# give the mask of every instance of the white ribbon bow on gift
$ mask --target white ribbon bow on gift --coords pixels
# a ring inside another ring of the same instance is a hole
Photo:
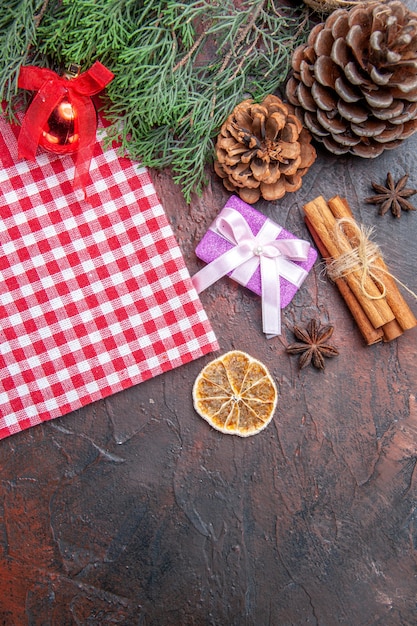
[[[235,246],[204,267],[191,278],[196,291],[200,293],[222,277],[232,271],[231,277],[245,286],[260,264],[263,332],[270,337],[281,335],[280,276],[299,288],[309,272],[292,261],[307,261],[310,245],[307,241],[296,239],[275,239],[282,230],[280,226],[267,218],[256,237],[252,232],[244,217],[234,209],[225,207],[215,222],[215,231]]]

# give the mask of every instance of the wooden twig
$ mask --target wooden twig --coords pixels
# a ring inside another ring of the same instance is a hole
[[[34,20],[35,28],[39,26],[42,19],[47,9],[49,2],[49,0],[44,0],[43,4],[38,14],[34,16]]]
[[[198,48],[202,41],[205,36],[205,32],[202,32],[185,56],[176,64],[172,71],[173,72],[177,71],[180,67],[184,66],[190,59],[197,48]]]

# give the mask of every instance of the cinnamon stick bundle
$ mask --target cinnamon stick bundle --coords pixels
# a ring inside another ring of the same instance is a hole
[[[304,206],[305,220],[316,246],[330,269],[334,262],[341,260],[347,255],[350,260],[349,270],[338,275],[333,279],[354,318],[367,345],[371,345],[381,340],[390,341],[409,329],[417,325],[417,320],[402,296],[393,277],[389,272],[380,254],[372,255],[372,272],[366,271],[359,255],[355,255],[361,244],[361,231],[354,221],[350,208],[346,200],[336,196],[327,202],[320,196]],[[343,223],[343,228],[338,227]]]
[[[347,283],[345,278],[341,277],[334,281],[341,295],[348,307],[367,345],[371,345],[378,342],[382,341],[384,334],[382,328],[375,328],[370,321],[363,309],[360,303]],[[320,254],[327,263],[330,263],[332,259],[327,249],[316,232],[309,219],[305,216],[305,221],[315,244]]]

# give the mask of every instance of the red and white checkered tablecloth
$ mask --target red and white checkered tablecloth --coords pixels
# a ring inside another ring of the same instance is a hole
[[[191,280],[182,255],[146,169],[118,156],[114,149],[105,150],[97,143],[90,170],[92,182],[87,188],[88,201],[78,201],[73,191],[74,158],[39,153],[35,164],[17,158],[17,129],[0,120],[0,383],[0,439],[47,420],[57,417],[193,360],[218,348],[217,341]]]

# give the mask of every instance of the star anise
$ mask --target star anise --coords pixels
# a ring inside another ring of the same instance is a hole
[[[405,188],[409,175],[410,174],[406,174],[395,183],[391,172],[387,173],[386,186],[381,185],[371,181],[371,186],[379,194],[365,199],[365,202],[380,205],[379,211],[379,215],[384,215],[390,208],[394,217],[400,218],[401,214],[401,210],[408,211],[413,211],[417,209],[406,199],[417,193],[417,189]]]
[[[321,326],[317,320],[312,319],[304,329],[294,325],[293,332],[295,336],[299,341],[288,346],[286,350],[290,354],[300,354],[299,364],[299,369],[303,369],[311,363],[318,369],[325,369],[325,364],[324,357],[328,358],[336,356],[339,354],[338,350],[333,346],[327,343],[334,331],[334,327],[330,325]]]

